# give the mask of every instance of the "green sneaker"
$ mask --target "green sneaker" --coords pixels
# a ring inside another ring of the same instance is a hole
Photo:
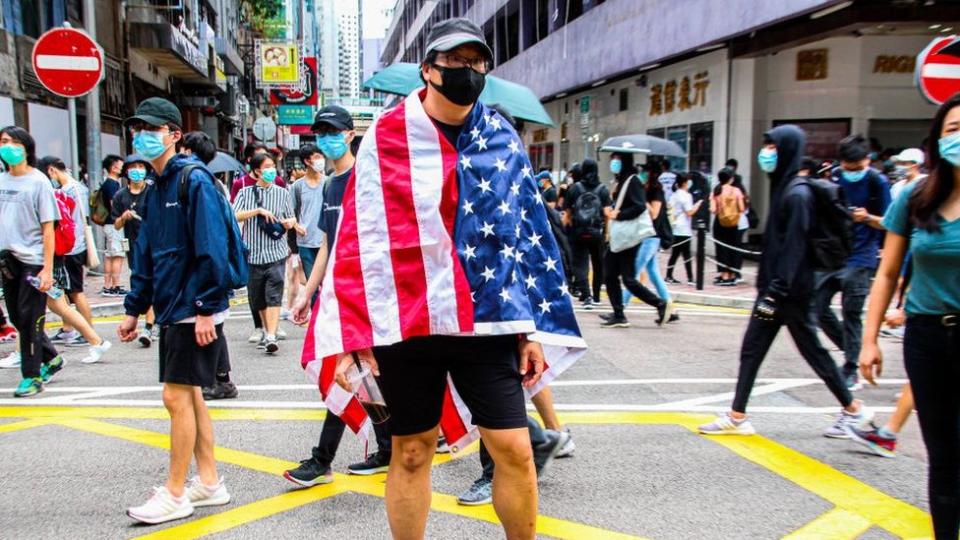
[[[29,397],[38,394],[43,390],[42,381],[40,378],[24,378],[14,392],[14,397]]]
[[[65,365],[65,361],[61,355],[58,355],[46,364],[41,366],[40,375],[43,383],[49,382],[55,374],[62,370]]]

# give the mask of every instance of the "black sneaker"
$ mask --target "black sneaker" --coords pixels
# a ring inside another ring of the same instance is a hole
[[[593,302],[592,298],[586,298],[582,303],[582,308],[586,310],[592,310],[595,305],[594,300]]]
[[[543,471],[570,440],[570,433],[562,432],[547,429],[543,430],[546,440],[542,443],[533,447],[534,461],[538,477]]]
[[[369,456],[364,462],[349,465],[348,470],[349,474],[366,476],[380,473],[384,473],[388,471],[391,454],[379,451]]]
[[[682,283],[671,276],[667,276],[664,280],[667,284],[680,284]]]
[[[236,385],[231,381],[223,382],[217,381],[213,387],[205,387],[202,389],[203,399],[208,400],[233,399],[238,396],[238,391]]]
[[[680,319],[679,315],[675,313],[674,313],[669,316],[669,318],[667,322],[668,323],[678,322]],[[656,324],[661,325],[661,320],[663,319],[656,319]]]
[[[616,314],[610,313],[604,313],[597,315],[604,321],[608,321],[614,318]]]
[[[332,471],[329,465],[322,464],[313,458],[301,461],[299,466],[293,469],[288,470],[283,473],[284,478],[302,487],[311,487],[317,485],[332,483],[334,479]]]
[[[604,318],[604,322],[601,323],[601,327],[608,328],[626,328],[630,326],[629,321],[622,315],[618,315],[620,316],[614,314],[608,318]]]

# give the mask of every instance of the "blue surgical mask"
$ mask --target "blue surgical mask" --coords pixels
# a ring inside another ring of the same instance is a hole
[[[767,173],[771,173],[775,171],[777,167],[778,154],[775,149],[762,148],[757,157],[758,164],[761,170]]]
[[[841,171],[841,175],[844,180],[848,182],[855,183],[863,180],[868,172],[866,168],[859,171],[851,171],[843,169]]]
[[[127,171],[127,177],[130,181],[135,183],[139,183],[144,181],[146,177],[146,170],[137,168],[135,169],[132,168]]]
[[[622,169],[622,161],[618,159],[612,159],[609,166],[611,174],[617,175],[621,173]]]
[[[960,168],[960,132],[956,132],[939,139],[939,152],[942,158],[948,162],[956,168]]]
[[[0,147],[0,157],[11,167],[18,165],[26,159],[26,153],[24,147],[13,144],[6,144]]]
[[[277,177],[277,172],[276,168],[269,168],[261,170],[261,177],[264,182],[270,183],[274,183]]]
[[[649,178],[649,173],[646,171],[641,171],[638,176],[639,180],[640,180],[641,184],[645,184],[648,182]]]
[[[332,160],[338,160],[347,152],[348,148],[345,133],[341,132],[339,133],[321,136],[316,138],[316,145],[325,156]]]
[[[163,133],[159,131],[154,131],[142,130],[134,135],[133,146],[135,151],[149,160],[152,160],[164,154],[167,149],[163,142]]]

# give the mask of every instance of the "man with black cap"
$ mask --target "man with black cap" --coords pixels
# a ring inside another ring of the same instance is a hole
[[[327,390],[325,401],[353,428],[364,411],[351,408],[353,387],[346,373],[357,363],[366,363],[376,377],[388,410],[393,450],[386,488],[386,509],[394,538],[424,538],[431,499],[431,466],[441,425],[453,452],[465,446],[477,429],[496,464],[493,485],[493,505],[508,538],[535,538],[538,492],[525,408],[525,390],[533,395],[585,352],[565,282],[560,253],[550,228],[530,162],[514,129],[495,109],[479,102],[493,58],[480,27],[461,17],[439,22],[430,30],[420,73],[427,87],[408,96],[401,104],[377,118],[359,147],[355,173],[345,189],[339,233],[317,301],[314,360],[304,366]],[[330,357],[336,357],[335,386],[324,380]],[[545,372],[545,354],[552,356]]]
[[[311,303],[326,271],[328,258],[336,237],[344,191],[353,172],[356,160],[349,147],[356,135],[352,117],[348,111],[340,106],[331,105],[318,110],[311,130],[317,134],[316,147],[333,166],[334,173],[324,184],[319,227],[322,233],[321,243],[304,291],[294,305],[292,316],[295,324],[303,324],[309,321]],[[346,426],[339,416],[329,413],[325,418],[317,446],[313,448],[311,457],[301,461],[299,466],[284,472],[284,477],[295,484],[306,487],[333,482],[331,464],[336,454]],[[388,471],[391,455],[391,445],[390,434],[385,423],[374,425],[378,449],[363,462],[349,465],[348,473],[360,475],[372,475]],[[314,328],[311,324],[307,332],[313,334]]]
[[[128,516],[144,523],[155,524],[188,517],[196,507],[228,504],[230,496],[216,468],[212,422],[201,393],[201,387],[214,386],[218,357],[227,351],[222,325],[229,312],[230,280],[225,277],[236,268],[229,244],[235,246],[239,233],[236,223],[228,218],[232,212],[214,183],[213,176],[196,157],[176,154],[183,136],[181,114],[175,105],[163,98],[149,98],[140,103],[135,114],[124,122],[133,135],[134,150],[149,161],[159,178],[138,212],[144,220],[134,248],[134,266],[138,271],[131,276],[131,290],[124,302],[126,316],[117,329],[122,341],[129,342],[137,337],[137,319],[152,305],[161,330],[159,343],[160,380],[163,384],[163,402],[171,418],[170,468],[165,486],[157,488],[145,504],[127,509]],[[186,485],[192,455],[196,458],[198,474]]]

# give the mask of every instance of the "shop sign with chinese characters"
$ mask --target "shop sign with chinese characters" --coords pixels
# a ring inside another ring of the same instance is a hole
[[[675,111],[685,111],[697,107],[706,107],[707,93],[710,83],[708,71],[702,71],[690,76],[684,76],[679,79],[672,79],[665,82],[655,84],[651,87],[649,115],[654,116],[673,113]]]

